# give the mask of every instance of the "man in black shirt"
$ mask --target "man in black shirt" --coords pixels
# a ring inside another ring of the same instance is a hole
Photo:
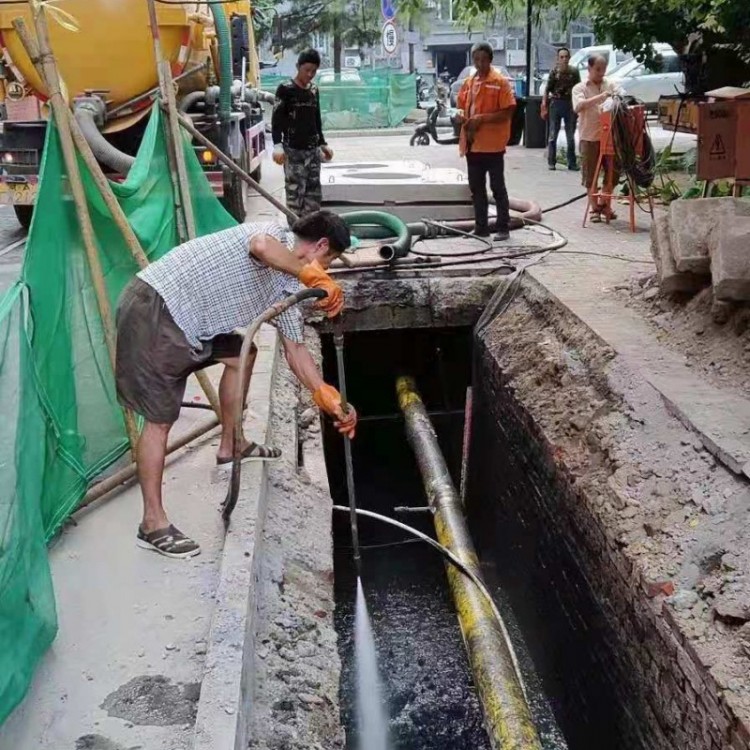
[[[276,92],[277,101],[272,116],[273,160],[284,167],[287,206],[300,217],[319,210],[322,198],[320,181],[321,159],[328,161],[333,158],[333,152],[326,143],[323,133],[318,88],[312,83],[321,62],[319,52],[310,48],[300,54],[297,64],[297,75],[290,81],[280,84]]]
[[[577,171],[575,141],[576,117],[573,109],[571,96],[573,87],[580,82],[580,72],[569,65],[570,52],[567,48],[563,47],[558,50],[556,67],[550,72],[542,104],[542,117],[549,117],[548,164],[550,170],[556,170],[557,139],[564,119],[567,142],[567,150],[566,154],[569,170]]]

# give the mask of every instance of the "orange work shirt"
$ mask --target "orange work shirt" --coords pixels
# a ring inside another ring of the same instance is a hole
[[[476,74],[466,79],[457,97],[457,106],[464,110],[466,119],[477,115],[494,113],[501,110],[515,107],[516,103],[515,97],[509,81],[497,70],[493,66],[485,78],[478,78]],[[500,122],[484,123],[476,130],[470,148],[467,141],[466,128],[462,128],[459,142],[460,152],[463,157],[469,150],[473,153],[495,153],[505,151],[511,134],[511,115]]]

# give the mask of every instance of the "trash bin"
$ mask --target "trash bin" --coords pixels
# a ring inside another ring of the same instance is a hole
[[[516,108],[513,115],[511,126],[511,133],[508,145],[513,146],[520,144],[524,129],[524,123],[526,104],[526,99],[519,96],[516,99]]]
[[[524,146],[527,148],[545,148],[547,144],[546,129],[546,123],[541,116],[541,109],[542,97],[538,96],[531,96],[527,98],[525,110],[524,135]]]

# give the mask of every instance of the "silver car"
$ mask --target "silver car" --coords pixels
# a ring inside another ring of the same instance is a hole
[[[624,63],[608,75],[608,80],[618,85],[627,95],[631,96],[644,103],[648,110],[657,110],[660,97],[684,92],[684,78],[678,54],[674,50],[671,46],[663,44],[657,44],[654,49],[658,56],[654,63],[649,64],[633,59]]]

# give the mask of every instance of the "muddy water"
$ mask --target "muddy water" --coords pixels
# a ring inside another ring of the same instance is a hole
[[[363,549],[363,584],[368,604],[390,718],[390,733],[393,750],[490,750],[482,725],[481,710],[471,678],[441,559],[426,545],[411,543]],[[383,449],[397,445],[402,426],[397,424],[359,432],[355,454],[355,473],[359,506],[393,515],[393,505],[421,505],[424,501],[419,479],[409,453],[402,450],[396,458]],[[354,706],[355,676],[353,653],[355,574],[352,562],[347,518],[335,518],[336,623],[343,666],[341,693],[342,710],[348,738],[348,748],[358,748]],[[368,519],[360,519],[361,545],[391,545],[405,538],[402,534]],[[429,532],[431,520],[411,517],[406,521]]]
[[[359,523],[363,560],[363,585],[367,599],[390,718],[390,737],[394,750],[489,750],[490,746],[482,724],[482,712],[469,669],[462,638],[448,587],[442,558],[433,549],[371,519],[361,518]],[[463,408],[466,386],[470,379],[471,349],[467,332],[433,331],[354,334],[347,339],[347,379],[351,399],[361,416],[392,415],[398,412],[394,389],[396,376],[402,373],[414,374],[429,409],[450,411]],[[400,519],[425,533],[434,533],[430,514],[395,514],[394,506],[426,506],[422,482],[400,418],[362,422],[352,448],[358,506]],[[336,624],[343,667],[340,696],[349,749],[359,748],[354,705],[354,607],[356,587],[348,519],[344,514],[336,514],[334,521]],[[565,750],[565,744],[512,615],[508,612],[510,628],[531,695],[532,712],[541,731],[544,750]],[[440,416],[432,419],[455,482],[460,474],[463,417]],[[328,469],[334,503],[346,505],[341,437],[327,430],[325,443]],[[336,382],[333,351],[324,343],[326,381]]]

